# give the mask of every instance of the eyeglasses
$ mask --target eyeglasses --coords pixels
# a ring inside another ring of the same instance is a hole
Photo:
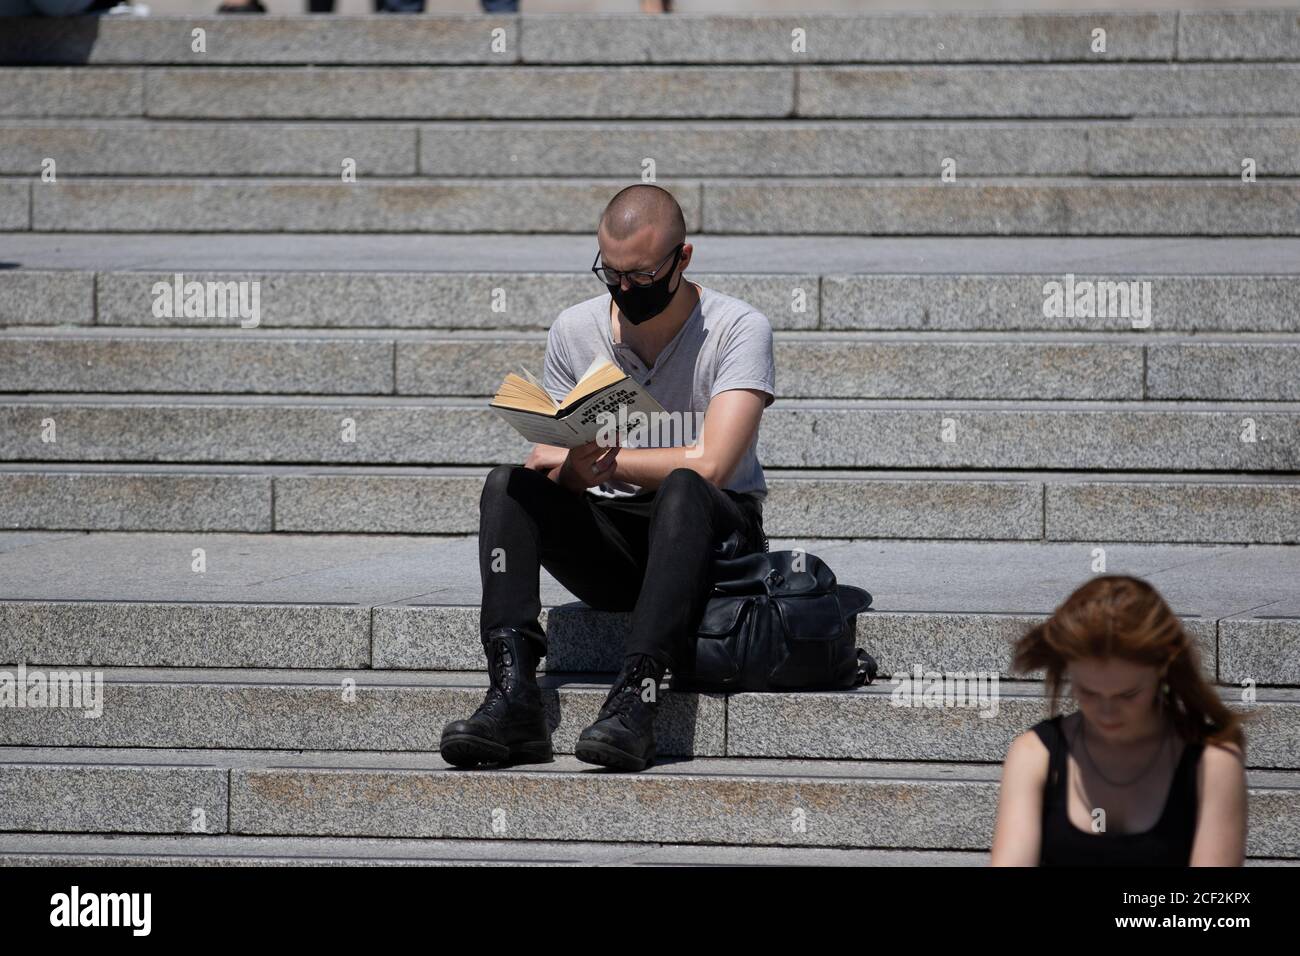
[[[658,272],[662,270],[669,257],[674,257],[674,267],[676,256],[684,246],[684,242],[678,244],[658,265],[653,272],[637,271],[631,271],[625,272],[596,264],[600,259],[600,252],[593,262],[592,270],[598,278],[607,285],[621,285],[621,277],[626,276],[631,284],[644,287],[652,284]]]

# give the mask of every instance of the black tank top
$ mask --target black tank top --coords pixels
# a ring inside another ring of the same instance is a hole
[[[1187,866],[1190,860],[1197,818],[1197,788],[1196,769],[1204,745],[1187,742],[1175,769],[1166,802],[1161,815],[1154,827],[1139,833],[1093,833],[1080,830],[1068,819],[1067,764],[1069,749],[1061,726],[1062,716],[1037,723],[1033,728],[1049,751],[1049,767],[1043,802],[1040,866]]]

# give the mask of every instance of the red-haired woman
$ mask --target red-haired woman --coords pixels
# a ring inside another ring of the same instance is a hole
[[[1044,720],[1012,741],[1005,761],[991,863],[995,865],[1241,865],[1246,837],[1245,743],[1240,716],[1227,708],[1201,674],[1195,647],[1161,596],[1147,583],[1128,576],[1100,576],[1080,587],[1042,624],[1029,631],[1016,645],[1013,668],[1018,672],[1043,671],[1055,714],[1062,680],[1069,680],[1078,711]]]

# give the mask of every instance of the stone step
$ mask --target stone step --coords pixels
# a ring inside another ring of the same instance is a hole
[[[21,21],[0,48],[0,61],[15,63],[219,63],[393,63],[594,62],[694,62],[698,63],[765,62],[1036,60],[1171,60],[1177,55],[1178,13],[1154,14],[1028,14],[892,16],[872,15],[731,16],[678,14],[661,22],[619,15],[428,16],[404,26],[374,17],[340,22],[288,17],[261,17],[253,24],[199,16],[137,23],[107,22],[100,28]],[[1199,36],[1227,36],[1250,49],[1277,56],[1276,43],[1261,42],[1259,21],[1216,23],[1194,18],[1183,28],[1192,43]],[[1091,30],[1098,25],[1115,35],[1104,56],[1091,50]],[[187,38],[196,26],[208,33],[208,52],[192,52]],[[797,28],[807,34],[807,51],[793,52],[790,32]]]
[[[1098,63],[1079,64],[706,66],[576,65],[273,67],[0,67],[0,118],[322,119],[405,120],[484,119],[603,120],[611,116],[682,120],[767,118],[988,119],[1239,117],[1293,117],[1300,113],[1297,86],[1300,63]]]
[[[45,157],[55,158],[58,177],[95,175],[234,176],[337,176],[343,157],[353,158],[362,176],[416,176],[420,128],[410,125],[327,123],[158,123],[133,120],[75,120],[63,119],[0,122],[0,175],[22,175],[41,168]],[[1218,134],[1240,142],[1249,133],[1225,131]],[[437,142],[437,132],[430,127],[429,143]],[[1280,129],[1275,133],[1264,133],[1266,137],[1287,135]]]
[[[768,238],[707,235],[692,238],[698,258],[721,257],[734,271],[690,272],[693,281],[744,300],[766,315],[775,330],[974,332],[989,331],[1132,331],[1139,303],[1150,303],[1150,332],[1292,332],[1300,330],[1293,311],[1300,294],[1300,276],[1292,274],[1227,274],[1231,267],[1247,272],[1300,263],[1300,244],[1293,240],[1226,240],[1024,239],[872,240],[807,237]],[[84,325],[235,329],[243,320],[206,307],[206,283],[247,283],[248,303],[256,282],[260,328],[420,328],[446,330],[546,330],[561,311],[606,290],[574,264],[595,259],[594,241],[575,237],[368,236],[362,251],[346,236],[87,236],[57,237],[18,233],[0,237],[0,256],[25,267],[0,271],[0,325]],[[180,283],[205,282],[205,305],[200,316],[153,308],[180,274]],[[91,270],[87,264],[121,261],[123,242],[147,260],[171,260],[146,271]],[[760,272],[775,256],[786,267],[824,268],[829,261],[858,272]],[[285,271],[263,271],[255,266],[213,271],[213,260],[233,266],[258,256]],[[1140,283],[1125,316],[1120,289],[1101,282]],[[484,265],[526,259],[523,272],[483,272]],[[1208,274],[1171,274],[1164,257],[1181,258],[1179,268]],[[369,249],[379,267],[358,271],[358,261]],[[1043,308],[1055,292],[1059,284],[1062,309]],[[451,271],[426,272],[431,261]],[[1120,260],[1125,272],[1108,272]]]
[[[31,228],[30,205],[31,199],[28,185],[20,182],[10,181],[0,181],[0,229],[11,230],[26,230]],[[25,202],[28,209],[23,208]]]
[[[466,671],[484,667],[479,635],[481,591],[477,537],[0,532],[0,661],[56,666],[356,669]],[[949,670],[996,672],[1008,679],[1012,644],[1098,569],[1143,577],[1159,589],[1195,640],[1206,676],[1227,685],[1300,685],[1300,606],[1294,584],[1300,574],[1300,550],[1294,547],[1005,542],[843,541],[773,537],[771,550],[802,549],[825,560],[842,583],[865,587],[874,595],[873,610],[856,617],[858,644],[871,650],[885,675],[938,661]],[[550,640],[546,666],[557,672],[617,671],[630,624],[628,612],[594,611],[542,570],[539,620]],[[195,571],[196,548],[205,564]]]
[[[588,267],[599,251],[591,229],[582,234],[473,233],[371,234],[360,244],[355,238],[336,234],[69,233],[51,234],[0,231],[0,255],[14,265],[1,273],[74,270],[84,273],[155,273],[170,279],[176,271],[277,275],[281,278],[376,278],[395,273],[419,273],[426,281],[482,281],[490,276],[508,280],[548,272],[565,281],[579,279],[592,290]],[[1299,273],[1300,238],[1113,237],[952,237],[728,236],[705,232],[690,237],[695,249],[691,276],[774,277],[840,275],[845,277],[898,275],[924,277],[1020,278],[1031,274],[1115,277],[1120,264],[1123,276],[1164,276],[1183,280],[1292,278]]]
[[[1102,283],[1113,283],[1118,277],[1067,271],[1061,275],[824,275],[820,284],[820,327],[824,329],[978,330],[1119,330],[1133,327],[1133,317],[1121,318],[1119,310],[1085,307],[1088,295],[1099,293]],[[1289,276],[1166,275],[1140,278],[1151,283],[1138,289],[1150,304],[1152,329],[1206,332],[1292,330],[1299,328],[1294,315],[1298,283]],[[1064,300],[1074,300],[1076,308],[1048,309],[1044,305],[1058,286]],[[1104,292],[1109,305],[1112,285]]]
[[[903,400],[781,398],[765,414],[757,452],[765,468],[808,468],[1286,472],[1300,471],[1300,403]],[[531,446],[480,399],[393,396],[125,395],[51,393],[0,396],[0,461],[204,463],[420,464],[480,464],[523,461]]]
[[[660,179],[681,203],[688,231],[727,234],[1097,236],[1300,236],[1300,179],[1275,177],[1247,185],[1233,179],[964,178],[950,184],[928,179],[784,178],[766,179]],[[610,197],[626,181],[573,178],[361,180],[351,184],[314,179],[169,179],[160,177],[0,183],[0,228],[38,231],[145,232],[489,232],[590,233]]]
[[[428,15],[399,24],[378,16],[341,19],[267,16],[241,22],[204,16],[85,22],[17,21],[0,44],[0,62],[32,64],[148,64],[586,63],[691,63],[1128,61],[1300,59],[1300,43],[1293,18],[1284,10],[1121,12],[1019,12],[817,13],[745,15],[680,13],[664,18],[592,13],[501,16]],[[191,32],[200,26],[209,40],[205,53],[191,50]],[[1106,31],[1106,51],[1094,50],[1094,29]],[[806,47],[797,50],[791,40],[795,29],[805,34]]]
[[[768,535],[844,538],[1255,543],[1300,543],[1300,479],[1286,476],[1113,473],[945,473],[906,471],[814,471],[768,468],[764,524]],[[485,467],[374,467],[118,465],[0,464],[0,528],[26,530],[432,534],[476,534]]]
[[[870,274],[848,275],[693,273],[695,282],[741,298],[763,312],[777,331],[821,328],[839,331],[1063,331],[1131,330],[1137,317],[1109,308],[1110,286],[1102,287],[1102,301],[1089,312],[1078,299],[1101,282],[1150,282],[1139,290],[1142,302],[1151,302],[1151,331],[1292,331],[1297,328],[1288,307],[1300,290],[1300,278],[1288,275],[1114,276],[1069,273],[1076,309],[1043,312],[1052,281],[1066,288],[1067,274],[977,275]],[[344,272],[101,272],[21,269],[0,273],[0,324],[234,328],[235,316],[208,315],[154,314],[158,283],[228,283],[257,283],[260,328],[403,328],[507,330],[545,329],[560,311],[591,296],[594,287],[581,275],[548,273],[496,274]],[[507,308],[491,309],[494,298]]]
[[[775,334],[775,354],[783,395],[798,398],[840,397],[848,398],[1300,401],[1300,335],[1191,337],[1135,333],[1077,335],[906,333],[780,331]],[[440,333],[354,331],[321,333],[250,330],[24,329],[0,330],[0,392],[161,392],[365,395],[493,396],[506,370],[523,366],[540,372],[544,364],[546,334],[466,331]]]
[[[662,762],[638,774],[608,773],[564,755],[549,764],[482,772],[456,771],[434,754],[397,753],[68,749],[0,748],[0,830],[75,833],[187,834],[541,840],[914,849],[983,850],[990,845],[1001,769],[994,764],[828,761],[715,758]],[[1250,803],[1249,856],[1300,858],[1300,773],[1256,770],[1247,774]]]
[[[2,647],[13,660],[30,660],[50,667],[109,666],[328,668],[373,666],[384,670],[473,669],[484,667],[477,605],[432,604],[414,600],[364,607],[356,604],[258,601],[169,601],[21,599],[0,600],[0,617],[14,632]],[[943,660],[949,670],[994,672],[1007,680],[1026,675],[1011,674],[1011,647],[1019,636],[1046,617],[1047,613],[873,611],[857,618],[858,645],[871,651],[885,680],[924,661]],[[1300,615],[1292,604],[1274,601],[1287,613],[1214,619],[1185,614],[1181,621],[1196,643],[1206,677],[1228,687],[1292,687],[1300,683],[1295,647],[1300,637]],[[574,603],[543,607],[539,619],[552,641],[543,669],[609,674],[618,671],[631,618],[627,613],[602,612]],[[293,646],[279,646],[265,630],[274,629],[277,643],[290,631],[299,639]],[[215,634],[224,642],[218,647],[203,643]],[[164,646],[164,636],[174,636],[181,646]]]
[[[116,392],[189,391],[202,393],[391,394],[396,392],[395,365],[397,351],[427,359],[430,347],[440,351],[439,362],[455,353],[497,352],[501,369],[511,369],[518,360],[535,363],[536,343],[498,338],[447,342],[439,350],[435,340],[401,339],[367,332],[299,333],[282,334],[268,329],[248,334],[202,330],[140,332],[133,329],[68,329],[37,332],[19,329],[0,330],[0,391],[68,391]],[[492,395],[496,384],[470,393]],[[421,384],[412,377],[408,384],[418,389]]]
[[[519,840],[452,840],[291,837],[253,837],[230,835],[0,834],[0,866],[323,866],[327,865],[508,866],[985,866],[989,854],[976,851],[935,851],[669,844],[570,842]]]
[[[0,746],[373,751],[437,751],[445,723],[468,716],[482,701],[489,682],[485,673],[406,673],[365,670],[346,671],[108,670],[85,672],[88,682],[102,681],[102,696],[70,706],[10,709],[0,730]],[[1051,713],[1040,682],[1004,682],[982,672],[954,672],[937,659],[866,687],[842,692],[705,694],[665,691],[656,723],[657,750],[663,755],[923,761],[1000,762],[1016,735]],[[1226,705],[1248,715],[1247,767],[1300,770],[1300,757],[1293,745],[1300,732],[1300,689],[1262,689],[1252,702],[1243,704],[1241,687],[1219,690]],[[572,754],[580,731],[595,720],[609,688],[608,680],[552,672],[540,679],[552,744],[558,753]],[[951,676],[951,703],[944,707],[944,673]],[[24,675],[50,675],[50,668],[26,667]]]
[[[59,176],[340,176],[342,157],[353,158],[360,178],[426,176],[440,177],[617,176],[639,169],[640,157],[654,157],[659,176],[938,176],[944,157],[955,158],[959,176],[1240,176],[1242,157],[1254,158],[1259,176],[1300,176],[1300,123],[1292,119],[1202,119],[1189,120],[992,122],[988,121],[747,121],[487,122],[426,124],[161,122],[134,120],[22,120],[0,123],[0,175],[25,175],[41,169],[45,157],[55,157]]]

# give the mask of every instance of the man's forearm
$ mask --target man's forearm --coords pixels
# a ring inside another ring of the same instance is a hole
[[[698,448],[694,446],[675,446],[658,448],[621,448],[616,456],[613,478],[639,486],[646,490],[656,489],[675,468],[687,467],[699,472],[710,481],[714,481],[712,461],[706,456],[698,453]]]

